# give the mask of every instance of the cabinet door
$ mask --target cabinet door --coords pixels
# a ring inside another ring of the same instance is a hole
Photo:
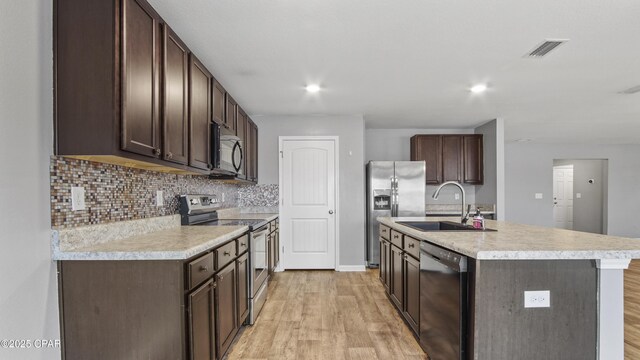
[[[270,275],[273,273],[274,257],[274,249],[273,245],[275,244],[273,233],[272,233],[267,236],[268,261],[268,271]]]
[[[462,182],[463,163],[462,148],[462,135],[442,135],[443,175],[442,182],[453,181]]]
[[[257,182],[257,175],[258,177],[257,168],[258,152],[257,145],[258,147],[257,136],[257,127],[253,121],[247,117],[247,139],[245,149],[247,156],[246,169],[247,179],[251,181]]]
[[[470,184],[479,185],[483,184],[483,135],[464,135],[463,140],[464,175],[464,182]]]
[[[226,91],[222,85],[215,79],[213,79],[213,120],[221,126],[226,126],[225,119],[225,111]]]
[[[142,0],[123,0],[122,87],[121,149],[127,151],[148,156],[159,157],[161,153],[160,142],[159,69],[162,37],[160,36],[161,30],[160,18],[150,5]]]
[[[188,295],[188,309],[190,360],[211,360],[216,359],[215,350],[215,330],[214,326],[215,322],[214,305],[214,291],[216,284],[211,279]]]
[[[189,161],[189,165],[196,168],[206,170],[211,169],[210,148],[210,123],[212,119],[212,108],[211,104],[212,94],[212,75],[200,61],[191,53],[190,70],[190,86],[189,97],[190,101],[189,112],[189,136],[190,142]]]
[[[188,164],[188,134],[189,130],[188,111],[189,49],[165,23],[163,44],[164,52],[164,87],[163,96],[164,100],[163,123],[163,156],[165,160],[183,164]]]
[[[228,349],[238,331],[236,302],[237,294],[237,275],[235,262],[231,262],[216,275],[217,288],[216,289],[216,317],[217,339],[218,343],[217,352],[219,358],[222,358]]]
[[[276,269],[279,263],[280,255],[279,231],[276,231],[275,234],[275,243],[274,247],[275,251],[275,258],[274,271]]]
[[[240,139],[242,143],[242,164],[240,172],[241,173],[237,176],[244,179],[248,178],[246,173],[247,165],[247,143],[248,145],[247,136],[247,116],[245,112],[237,105],[237,113],[236,134]]]
[[[379,276],[381,281],[384,286],[386,292],[389,293],[390,288],[389,286],[390,282],[389,279],[390,271],[389,273],[390,243],[386,240],[380,237],[380,261],[379,270],[380,272]]]
[[[390,277],[391,282],[390,285],[390,296],[395,305],[400,309],[403,309],[404,286],[403,271],[403,251],[395,246],[390,244],[390,264],[389,271],[391,272]]]
[[[248,277],[250,272],[249,268],[248,257],[248,252],[236,259],[237,275],[237,317],[238,315],[237,323],[239,327],[245,320],[248,314],[249,310],[248,283]]]
[[[413,331],[417,334],[419,330],[420,308],[420,262],[408,254],[404,254],[404,273],[405,305],[403,313],[404,317],[410,325]]]
[[[411,161],[426,161],[426,184],[438,184],[442,182],[442,136],[438,135],[416,135],[411,138]]]
[[[231,97],[229,93],[226,93],[226,102],[225,109],[226,113],[225,120],[226,127],[234,134],[236,130],[237,112],[237,104],[233,98]]]

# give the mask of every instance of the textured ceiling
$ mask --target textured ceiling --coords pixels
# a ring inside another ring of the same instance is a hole
[[[640,94],[622,95],[617,92],[640,84],[640,0],[617,0],[613,2],[598,0],[397,0],[269,0],[149,0],[152,4],[251,115],[363,114],[368,128],[452,128],[473,126],[497,117],[505,118],[507,140],[526,138],[538,142],[618,143],[640,143]],[[567,38],[571,40],[541,60],[522,57],[546,38]],[[473,95],[466,90],[475,82],[487,82],[491,89],[482,95]],[[319,82],[324,90],[315,95],[306,94],[302,87],[309,82]]]

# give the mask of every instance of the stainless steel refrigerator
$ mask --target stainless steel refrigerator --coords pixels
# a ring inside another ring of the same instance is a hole
[[[380,261],[379,224],[376,218],[381,216],[398,217],[425,217],[425,188],[426,166],[424,161],[370,161],[367,165],[367,236],[366,244],[367,262],[368,267],[377,267]]]

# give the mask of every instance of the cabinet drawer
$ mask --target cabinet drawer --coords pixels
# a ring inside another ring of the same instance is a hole
[[[401,249],[403,249],[403,234],[400,233],[394,230],[390,230],[391,234],[390,239],[391,243],[395,245]]]
[[[208,253],[195,260],[191,261],[188,265],[188,279],[189,289],[193,288],[200,283],[211,276],[214,272],[214,257],[212,253]]]
[[[216,266],[216,270],[221,269],[235,258],[236,254],[236,241],[232,241],[215,250],[215,256],[217,261]]]
[[[237,250],[238,254],[242,253],[248,250],[249,242],[249,235],[245,235],[237,239],[238,245]]]
[[[420,253],[420,241],[405,235],[404,238],[404,251],[408,253],[410,255],[418,259],[419,259]]]
[[[390,240],[390,228],[386,227],[388,226],[380,225],[379,228],[379,236],[385,239]]]

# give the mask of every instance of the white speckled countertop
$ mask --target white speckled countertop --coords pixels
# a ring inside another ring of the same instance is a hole
[[[51,234],[52,260],[183,260],[220,245],[247,232],[248,226],[181,226],[179,215],[173,215],[147,219],[135,220],[65,229],[54,229]],[[237,219],[263,219],[270,221],[277,218],[279,214],[241,213],[236,212],[220,218]]]
[[[248,231],[248,226],[183,226],[175,228],[147,233],[142,235],[137,235],[107,242],[94,244],[68,251],[62,250],[53,253],[53,260],[179,260],[187,259],[191,257],[241,235]]]
[[[420,240],[424,240],[454,251],[479,260],[499,260],[586,259],[633,259],[640,258],[640,240],[581,232],[511,223],[500,221],[486,220],[486,228],[499,230],[495,232],[453,231],[440,231],[424,232],[396,223],[396,221],[452,221],[451,218],[420,217],[400,218],[379,217],[378,221],[405,234]]]

